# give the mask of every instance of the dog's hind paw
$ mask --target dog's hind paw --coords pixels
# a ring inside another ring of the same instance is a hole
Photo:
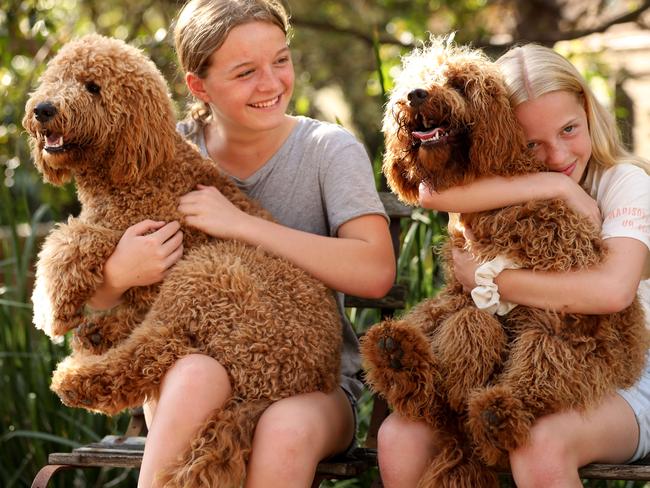
[[[62,402],[64,404],[69,407],[75,407],[86,408],[90,407],[92,403],[83,392],[82,388],[78,384],[73,376],[55,371],[52,381],[51,390],[55,392]]]
[[[469,400],[468,417],[468,425],[478,453],[486,464],[494,465],[500,462],[505,454],[523,445],[527,438],[534,418],[531,412],[526,409],[521,401],[513,395],[509,389],[503,386],[494,386],[475,392]]]

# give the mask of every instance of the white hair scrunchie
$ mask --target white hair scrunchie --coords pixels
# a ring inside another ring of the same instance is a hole
[[[499,256],[492,260],[482,264],[475,270],[475,281],[477,285],[471,292],[472,299],[478,308],[486,311],[492,314],[505,315],[517,306],[517,304],[500,301],[500,295],[496,284],[494,280],[499,273],[505,269],[517,269],[521,267],[507,257]]]

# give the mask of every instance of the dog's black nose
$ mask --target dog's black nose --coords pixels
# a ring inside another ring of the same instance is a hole
[[[428,96],[428,92],[426,90],[417,88],[419,89],[412,90],[407,96],[409,101],[410,106],[416,107],[422,104],[426,100]]]
[[[40,122],[46,122],[50,120],[57,114],[57,110],[55,106],[50,102],[40,102],[34,109],[36,119]]]

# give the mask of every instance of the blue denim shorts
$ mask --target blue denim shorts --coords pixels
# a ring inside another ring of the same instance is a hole
[[[349,446],[341,453],[336,455],[338,456],[342,455],[345,456],[349,455],[358,445],[357,441],[358,423],[358,402],[356,396],[344,386],[340,385],[347,398],[350,403],[352,409],[354,425],[354,433],[353,438]]]
[[[634,412],[639,428],[639,442],[635,452],[628,462],[632,462],[642,458],[650,453],[650,353],[646,357],[646,363],[645,368],[640,378],[636,384],[630,388],[625,390],[619,390],[618,394],[630,405]]]

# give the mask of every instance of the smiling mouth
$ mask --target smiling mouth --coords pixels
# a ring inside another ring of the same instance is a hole
[[[263,102],[248,104],[251,106],[255,108],[268,108],[273,106],[279,103],[280,100],[282,95],[278,95],[278,96],[271,100]]]
[[[560,172],[568,176],[570,176],[575,168],[577,163],[573,163],[563,169],[560,170]]]

